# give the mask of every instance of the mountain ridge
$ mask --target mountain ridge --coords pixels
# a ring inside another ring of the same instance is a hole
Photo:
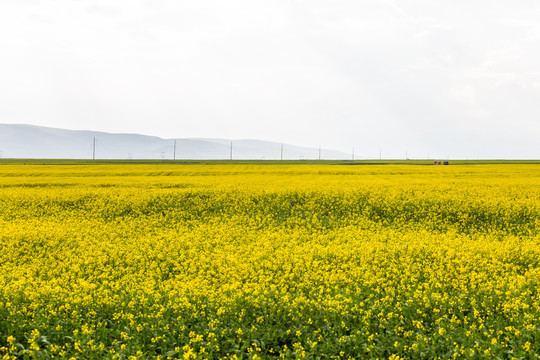
[[[232,158],[238,160],[258,160],[262,159],[275,160],[281,159],[281,149],[283,145],[283,160],[302,159],[319,159],[319,149],[263,140],[251,139],[199,138],[162,138],[157,136],[134,133],[113,133],[101,131],[85,130],[72,130],[60,128],[39,126],[28,124],[0,124],[0,158],[82,159],[92,159],[94,152],[93,140],[96,139],[95,152],[95,159],[161,159],[196,160],[230,159],[232,145]],[[351,157],[347,154],[339,151],[328,149],[321,149],[321,159],[344,159]],[[174,150],[176,142],[176,155]]]

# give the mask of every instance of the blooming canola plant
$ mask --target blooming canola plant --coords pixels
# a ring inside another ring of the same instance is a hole
[[[540,346],[540,165],[521,165],[385,166],[240,164],[188,165],[153,164],[105,165],[3,165],[0,169],[0,358],[158,359],[233,358],[427,358],[538,358]]]

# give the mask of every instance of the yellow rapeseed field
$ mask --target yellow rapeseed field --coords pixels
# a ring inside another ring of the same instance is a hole
[[[464,165],[460,166],[215,164],[211,165],[0,165],[0,359],[111,359],[222,358],[255,359],[265,358],[466,359],[536,359],[540,350],[540,165]]]

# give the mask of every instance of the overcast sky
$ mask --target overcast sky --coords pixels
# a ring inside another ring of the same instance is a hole
[[[536,0],[455,0],[451,1],[415,0],[328,0],[267,0],[189,1],[169,0],[87,0],[1,0],[0,5],[0,123],[21,123],[66,128],[149,134],[164,137],[252,138],[351,151],[366,157],[386,157],[437,158],[540,158],[540,2]]]

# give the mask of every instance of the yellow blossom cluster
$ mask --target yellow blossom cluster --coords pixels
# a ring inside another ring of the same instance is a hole
[[[540,166],[523,164],[438,166],[387,165],[223,164],[209,165],[136,164],[62,165],[0,165],[0,358],[5,359],[214,359],[315,358],[418,359],[538,359],[540,344]]]

